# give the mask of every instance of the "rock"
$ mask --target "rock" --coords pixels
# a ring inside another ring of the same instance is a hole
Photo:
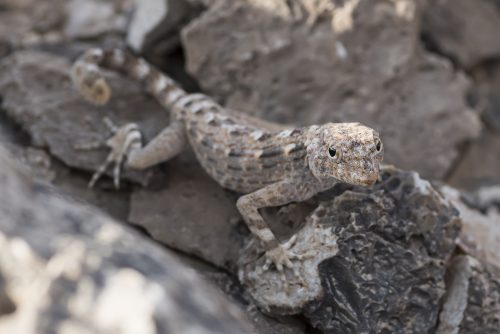
[[[247,300],[248,297],[239,283],[232,277],[222,272],[212,271],[202,271],[201,274],[203,277],[217,286],[229,296],[231,296],[231,301],[239,305],[246,314],[250,321],[252,328],[252,333],[265,334],[301,334],[306,333],[305,324],[291,317],[279,317],[278,319],[267,316],[258,311],[257,307]]]
[[[136,1],[136,7],[127,35],[127,44],[135,51],[141,53],[145,53],[150,56],[155,53],[163,53],[171,51],[173,48],[179,45],[179,34],[180,28],[186,24],[194,16],[198,13],[200,6],[185,0],[148,0],[146,1]]]
[[[113,2],[109,1],[104,2],[96,0],[70,0],[67,5],[67,21],[64,30],[65,35],[71,39],[80,38],[93,38],[98,37],[106,33],[115,32],[125,32],[126,28],[126,21],[125,13],[120,13]]]
[[[486,267],[493,271],[497,271],[500,275],[500,255],[498,251],[498,246],[500,243],[500,210],[492,206],[489,206],[488,200],[494,192],[492,187],[489,192],[484,190],[478,193],[477,198],[473,203],[465,198],[459,191],[448,186],[439,187],[441,192],[458,210],[463,224],[458,243],[466,252],[480,261]],[[496,188],[498,196],[500,193],[498,188]],[[500,200],[500,196],[496,197]],[[477,207],[473,206],[475,203]]]
[[[72,200],[86,205],[90,204],[100,208],[115,218],[125,222],[129,209],[129,194],[122,191],[104,191],[100,189],[93,189],[91,192],[88,188],[88,176],[75,173],[58,161],[52,158],[45,150],[29,146],[29,138],[9,119],[1,113],[5,112],[0,110],[0,141],[11,154],[28,170],[30,175],[38,182],[42,183],[48,187],[57,187],[57,191],[61,193]]]
[[[261,273],[264,258],[257,258],[256,254],[262,254],[262,249],[252,242],[241,260],[240,278],[259,306],[271,312],[280,314],[304,313],[313,326],[328,333],[360,333],[364,332],[419,333],[430,332],[436,326],[440,308],[440,300],[445,291],[444,279],[446,270],[445,262],[449,259],[455,247],[455,241],[461,227],[456,209],[429,184],[414,172],[403,172],[386,166],[382,173],[382,179],[372,190],[352,187],[331,200],[322,202],[309,218],[304,228],[300,230],[292,250],[299,255],[313,252],[315,256],[294,262],[298,265],[299,278],[294,277],[290,270],[286,270],[286,284],[281,279],[280,274],[274,269]]]
[[[425,178],[443,178],[454,163],[459,153],[457,146],[478,136],[481,127],[478,116],[464,102],[469,83],[463,74],[454,70],[448,61],[431,55],[420,48],[420,21],[424,1],[411,0],[383,1],[314,1],[292,2],[281,0],[265,1],[259,0],[237,1],[223,0],[215,3],[202,15],[193,20],[183,31],[183,43],[187,60],[187,68],[198,80],[204,91],[234,109],[250,113],[274,121],[302,124],[309,124],[333,121],[359,121],[380,130],[386,149],[386,161],[404,169],[415,169]]]
[[[239,252],[243,244],[243,239],[247,234],[246,230],[235,205],[237,197],[219,186],[207,175],[193,158],[181,158],[168,163],[166,188],[157,191],[147,190],[137,190],[132,194],[129,221],[142,227],[150,234],[152,238],[170,247],[201,258],[218,267],[235,271],[236,264]]]
[[[451,186],[472,191],[482,186],[500,182],[500,157],[498,153],[500,149],[500,133],[495,133],[487,129],[476,142],[471,143],[468,147],[463,149],[460,158],[457,162],[455,167],[452,172],[448,177],[447,181]]]
[[[500,11],[498,5],[495,1],[487,0],[479,0],[475,1],[463,0],[445,0],[431,2],[424,14],[422,27],[425,35],[430,41],[434,47],[444,54],[454,59],[466,68],[470,68],[480,63],[500,56],[500,47],[497,34],[500,28]]]
[[[11,118],[29,134],[35,147],[47,147],[52,155],[69,166],[90,171],[96,170],[99,165],[103,163],[108,153],[107,148],[85,151],[75,149],[76,146],[95,141],[103,142],[111,135],[103,121],[103,117],[108,117],[118,125],[134,122],[138,123],[147,142],[168,123],[168,117],[162,107],[146,95],[136,84],[125,78],[110,73],[110,83],[114,90],[115,95],[107,106],[100,108],[85,102],[71,85],[68,75],[70,64],[65,58],[45,53],[33,51],[20,51],[5,59],[0,64],[0,95],[3,99],[3,107]],[[143,172],[125,171],[124,177],[145,184],[153,177],[154,169]]]
[[[146,239],[87,206],[80,206],[70,202],[16,172],[18,168],[2,151],[0,155],[0,188],[2,200],[0,204],[0,272],[2,291],[0,295],[0,333],[47,333],[51,332],[72,333],[130,333],[134,332],[147,333],[251,333],[243,315],[238,309],[200,279],[193,271],[182,266],[167,252]]]
[[[53,33],[60,27],[65,19],[64,6],[64,0],[0,0],[0,59],[8,54],[14,49],[28,44],[32,44],[33,40],[39,40],[41,35],[49,34],[49,39],[54,39]]]
[[[472,95],[471,93],[471,102],[476,104],[478,108],[482,111],[482,117],[488,129],[500,135],[500,65],[496,60],[479,65],[470,71],[470,75],[474,81],[474,90]]]
[[[440,323],[435,334],[461,333],[459,334],[480,333],[497,333],[500,326],[500,316],[498,312],[500,305],[500,281],[499,276],[494,276],[472,257],[462,255],[454,258],[450,268],[448,280],[448,290],[443,303],[443,310],[440,317]]]

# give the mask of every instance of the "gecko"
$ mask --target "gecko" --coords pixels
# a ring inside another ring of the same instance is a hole
[[[115,71],[134,79],[170,113],[170,124],[147,144],[143,145],[141,132],[137,124],[131,123],[118,127],[112,127],[114,134],[105,142],[110,150],[108,157],[92,176],[89,186],[93,186],[110,165],[114,165],[113,177],[115,186],[119,187],[121,168],[127,168],[141,170],[168,160],[190,147],[204,170],[221,186],[241,194],[236,203],[238,209],[252,234],[259,239],[265,250],[265,269],[272,265],[282,274],[286,268],[294,270],[294,260],[303,258],[291,250],[296,240],[296,235],[281,243],[258,210],[267,207],[275,207],[306,200],[340,182],[344,182],[356,185],[371,186],[377,181],[384,150],[379,134],[373,129],[358,123],[331,123],[299,127],[285,127],[224,108],[209,96],[199,93],[190,94],[180,87],[175,81],[143,59],[123,49],[102,50],[97,48],[88,50],[73,63],[70,75],[73,84],[86,100],[98,105],[105,105],[111,97],[111,89],[103,74],[103,69]]]

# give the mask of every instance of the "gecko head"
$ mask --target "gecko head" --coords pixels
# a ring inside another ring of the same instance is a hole
[[[317,179],[329,179],[334,178],[352,184],[369,186],[374,184],[378,178],[379,172],[379,165],[383,158],[383,146],[378,133],[374,130],[358,123],[328,123],[321,126],[311,127],[308,134],[307,149],[309,167]]]

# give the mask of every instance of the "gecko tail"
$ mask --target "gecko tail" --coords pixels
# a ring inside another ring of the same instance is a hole
[[[72,67],[70,75],[74,85],[84,98],[90,102],[99,105],[105,105],[111,97],[112,91],[102,72],[102,69],[109,69],[125,75],[137,81],[145,87],[146,91],[158,100],[164,107],[171,108],[176,101],[187,94],[184,90],[177,85],[173,80],[148,63],[143,59],[135,56],[128,52],[120,49],[104,50],[96,48],[88,50],[81,56],[77,60]]]

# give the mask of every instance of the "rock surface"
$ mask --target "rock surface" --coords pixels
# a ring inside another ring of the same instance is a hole
[[[470,68],[482,62],[492,59],[500,57],[500,45],[498,42],[498,32],[500,29],[500,11],[498,6],[498,2],[489,0],[478,0],[474,1],[464,0],[443,0],[432,2],[425,12],[424,19],[422,24],[423,32],[426,36],[439,51],[457,61],[466,68]]]
[[[221,188],[206,174],[196,161],[189,157],[172,160],[168,165],[166,187],[160,190],[136,190],[131,197],[130,214],[128,219],[131,223],[141,226],[156,240],[170,247],[198,257],[219,267],[235,271],[238,255],[243,243],[243,238],[247,234],[246,230],[235,205],[237,196]]]
[[[110,1],[86,0],[71,0],[66,3],[67,18],[64,29],[65,36],[71,39],[80,38],[93,38],[98,37],[107,33],[125,33],[126,29],[126,8],[121,8],[117,4],[118,0]]]
[[[471,191],[475,190],[479,187],[494,183],[500,183],[500,132],[496,133],[490,130],[486,130],[477,141],[470,144],[468,148],[463,150],[462,155],[458,160],[455,167],[452,172],[448,177],[447,181],[450,185]]]
[[[2,200],[0,204],[1,221],[0,246],[0,283],[2,287],[0,297],[0,331],[7,333],[48,333],[57,331],[63,333],[147,333],[249,333],[247,324],[239,310],[198,278],[193,271],[182,266],[164,250],[109,218],[89,208],[73,204],[33,182],[26,176],[16,172],[20,167],[7,158],[3,148],[0,154],[0,185]]]
[[[131,23],[128,30],[127,39],[127,43],[134,51],[151,56],[157,53],[163,53],[168,52],[179,45],[180,41],[179,36],[179,30],[183,26],[194,16],[198,13],[200,6],[185,0],[148,0],[144,1],[136,1],[136,6]]]
[[[419,333],[429,332],[436,326],[440,308],[439,301],[445,291],[444,279],[446,270],[445,262],[449,259],[454,249],[460,226],[457,212],[450,203],[414,172],[403,172],[387,167],[382,173],[382,181],[371,190],[355,188],[346,191],[332,200],[324,202],[313,212],[306,226],[299,232],[296,243],[292,250],[301,255],[307,250],[314,251],[317,257],[296,262],[303,284],[295,278],[291,272],[286,272],[286,285],[274,269],[263,273],[259,272],[264,260],[255,256],[263,251],[255,247],[248,249],[247,258],[243,258],[240,276],[252,296],[260,306],[274,313],[292,313],[303,312],[314,326],[328,333],[392,332]]]
[[[442,186],[440,190],[446,198],[452,202],[459,212],[462,223],[462,229],[458,243],[467,253],[480,261],[487,268],[500,274],[500,254],[497,249],[500,244],[500,210],[492,205],[483,205],[485,200],[484,191],[479,193],[479,195],[484,194],[476,199],[468,200],[457,190],[447,186]],[[500,200],[500,189],[497,189],[498,196],[496,200]]]
[[[134,122],[139,124],[147,142],[168,123],[167,113],[154,101],[150,98],[135,83],[110,73],[110,83],[115,93],[109,105],[105,107],[97,107],[85,102],[71,84],[68,76],[70,64],[65,58],[37,51],[20,51],[0,62],[0,94],[3,100],[3,106],[9,117],[22,127],[30,136],[34,146],[48,148],[51,154],[69,166],[91,171],[95,170],[106,158],[108,150],[104,148],[87,151],[77,150],[76,146],[97,141],[103,143],[111,134],[102,119],[106,116],[119,125]],[[124,177],[145,184],[152,178],[153,170],[141,173],[129,171],[124,173]]]
[[[440,334],[457,333],[461,334],[478,333],[497,333],[500,326],[500,315],[498,311],[500,304],[500,279],[484,268],[481,264],[471,257],[462,255],[457,257],[452,261],[448,277],[448,290],[444,300],[439,326],[436,331],[436,334]]]
[[[254,114],[274,121],[307,124],[335,121],[361,121],[380,131],[386,148],[386,161],[404,169],[414,169],[427,178],[443,178],[459,155],[457,146],[479,135],[480,123],[477,114],[470,110],[465,103],[468,82],[462,73],[455,71],[446,60],[430,55],[420,47],[420,22],[424,1],[411,0],[383,1],[365,1],[351,0],[338,2],[318,1],[291,2],[283,0],[264,1],[260,0],[236,1],[217,1],[201,16],[191,22],[183,31],[183,39],[188,69],[199,81],[203,89],[234,109]]]

